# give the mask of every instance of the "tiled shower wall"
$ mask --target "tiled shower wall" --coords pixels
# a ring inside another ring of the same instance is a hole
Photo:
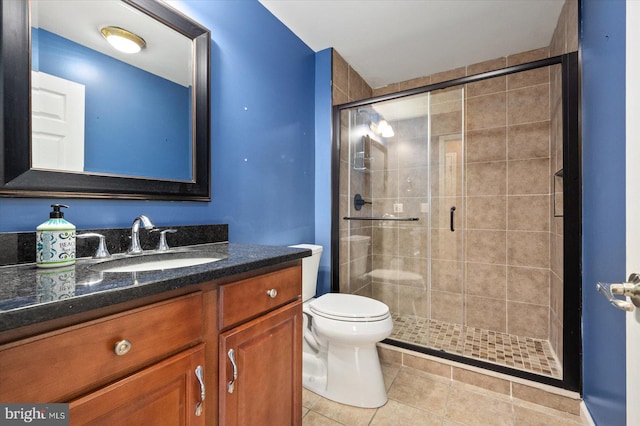
[[[373,90],[366,82],[340,55],[334,48],[332,51],[332,105],[337,105],[369,98],[373,96]]]
[[[340,291],[346,293],[355,293],[364,288],[368,288],[371,281],[366,272],[371,270],[371,223],[355,221],[351,222],[341,219],[350,214],[353,196],[349,197],[349,194],[360,193],[364,199],[369,200],[371,196],[371,182],[369,173],[350,173],[351,168],[348,144],[341,144],[340,161],[340,185],[339,189],[340,221]],[[337,105],[373,97],[373,90],[351,66],[333,49],[332,54],[332,104]],[[342,135],[349,131],[349,120],[348,113],[343,113],[341,119]]]
[[[462,233],[448,233],[438,211],[435,197],[432,201],[432,283],[430,304],[424,282],[417,277],[428,277],[426,239],[421,225],[411,223],[390,225],[341,221],[341,238],[356,235],[365,236],[351,247],[351,265],[341,264],[340,283],[345,286],[349,272],[360,277],[341,291],[373,295],[389,303],[394,311],[460,323],[465,322],[471,326],[548,339],[558,354],[562,357],[562,217],[554,217],[553,175],[561,166],[561,109],[557,70],[545,69],[469,84],[465,89],[466,127],[465,151],[467,212],[457,210],[458,220],[466,220],[466,241],[459,238]],[[550,47],[493,60],[373,90],[334,51],[334,105],[434,83],[577,50],[577,0],[568,0],[564,7]],[[393,203],[414,204],[412,212],[422,215],[419,205],[427,200],[402,198],[408,183],[415,185],[427,180],[420,179],[427,165],[416,163],[421,158],[426,160],[427,154],[403,150],[413,163],[382,171],[379,160],[374,162],[370,173],[351,173],[351,182],[341,179],[341,217],[349,215],[348,189],[362,191],[363,197],[374,201],[372,214],[393,213]],[[399,261],[411,274],[403,281],[383,273],[363,277],[359,271],[364,268],[393,271]],[[397,135],[406,149],[416,141],[406,136],[409,123],[398,123]],[[393,174],[395,195],[387,190],[381,191],[379,175]],[[349,172],[348,152],[341,152],[341,177]],[[458,274],[461,259],[465,259],[465,283]],[[341,254],[349,249],[345,241],[341,241]],[[436,136],[434,120],[431,136]],[[460,206],[459,200],[449,200]]]
[[[493,79],[467,86],[466,95],[466,197],[467,202],[465,275],[466,299],[460,305],[466,307],[466,325],[523,336],[547,339],[549,331],[549,172],[549,69],[543,68]],[[548,49],[544,48],[467,67],[468,74],[518,64],[548,57]]]
[[[562,205],[556,205],[553,198],[551,202],[552,209],[550,223],[550,250],[551,254],[550,277],[550,333],[549,340],[561,364],[563,359],[563,340],[562,336],[563,326],[563,231]],[[554,69],[551,73],[550,101],[551,121],[550,148],[552,174],[551,189],[560,193],[554,200],[559,204],[562,200],[562,180],[554,175],[561,170],[563,162],[562,139],[562,112],[561,77],[559,69]],[[567,0],[563,8],[556,28],[549,47],[550,53],[553,56],[578,50],[578,0]]]

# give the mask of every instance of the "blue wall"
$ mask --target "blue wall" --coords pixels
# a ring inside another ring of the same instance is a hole
[[[610,426],[625,425],[625,313],[612,307],[595,289],[596,282],[620,282],[625,280],[625,34],[625,0],[582,0],[582,32],[581,36],[582,64],[582,137],[583,159],[583,239],[583,384],[584,400],[596,424]]]
[[[184,141],[191,141],[191,89],[157,76],[42,29],[32,29],[33,56],[33,69],[84,85],[85,89],[85,171],[120,174],[182,180],[190,180],[192,176],[192,146]],[[138,147],[139,151],[132,156],[131,145]],[[145,161],[139,160],[143,152]]]
[[[318,295],[330,292],[331,276],[331,204],[332,200],[331,191],[331,160],[332,138],[332,94],[331,89],[332,81],[332,48],[317,52],[316,57],[315,83],[316,81],[315,112],[316,131],[315,162],[316,166],[315,175],[315,243],[323,246],[323,251],[320,262],[317,291]]]
[[[29,231],[48,218],[49,204],[60,201],[71,206],[64,217],[80,228],[129,226],[136,215],[146,213],[157,225],[229,223],[230,241],[282,245],[314,241],[315,232],[314,215],[314,127],[315,53],[263,7],[257,0],[243,1],[218,1],[184,0],[170,3],[211,30],[212,39],[211,84],[212,203],[121,200],[69,200],[0,198],[0,232]]]

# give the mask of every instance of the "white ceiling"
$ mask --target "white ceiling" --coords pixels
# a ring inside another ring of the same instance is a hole
[[[565,0],[258,0],[315,52],[331,47],[335,48],[352,67],[374,88],[508,55],[548,46]]]

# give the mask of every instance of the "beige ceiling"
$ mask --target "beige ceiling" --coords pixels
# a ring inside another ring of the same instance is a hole
[[[356,71],[374,88],[516,53],[548,46],[565,0],[258,0],[315,52],[331,47],[335,48]]]

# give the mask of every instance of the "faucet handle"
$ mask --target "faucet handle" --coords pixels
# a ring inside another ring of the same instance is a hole
[[[101,234],[97,233],[85,233],[76,235],[76,238],[82,238],[80,239],[95,237],[99,238],[99,242],[98,247],[93,257],[96,259],[107,258],[111,256],[107,249],[105,241],[105,236]]]
[[[167,243],[166,238],[166,234],[169,233],[176,233],[178,229],[166,229],[161,231],[158,229],[154,229],[150,232],[160,232],[160,237],[159,242],[157,248],[157,250],[161,251],[165,251],[170,249],[169,245]]]

